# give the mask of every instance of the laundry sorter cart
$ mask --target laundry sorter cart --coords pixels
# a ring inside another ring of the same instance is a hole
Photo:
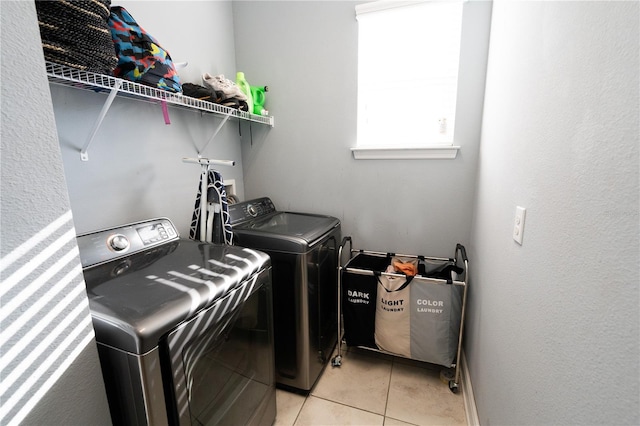
[[[466,251],[463,245],[457,243],[453,258],[419,256],[352,249],[352,237],[346,236],[339,249],[338,282],[338,342],[345,342],[347,346],[361,348],[425,362],[446,367],[439,376],[448,383],[451,391],[457,394],[460,377],[460,358],[469,274]],[[342,346],[338,343],[337,354],[332,360],[332,367],[340,366],[342,362]],[[349,248],[348,260],[343,262],[346,255],[342,253],[348,242]]]

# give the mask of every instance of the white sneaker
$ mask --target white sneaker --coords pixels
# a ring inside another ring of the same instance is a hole
[[[221,92],[225,95],[225,99],[233,97],[244,101],[248,100],[247,96],[245,95],[235,83],[227,79],[222,75],[211,76],[209,73],[205,73],[202,77],[204,83],[215,90]]]

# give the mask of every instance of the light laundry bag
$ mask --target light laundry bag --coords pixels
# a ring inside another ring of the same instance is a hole
[[[385,351],[406,357],[411,357],[410,320],[410,302],[411,292],[410,285],[414,276],[391,276],[382,274],[378,278],[375,325],[375,341],[377,346]],[[391,264],[386,272],[397,273],[394,264],[400,263],[408,263],[406,259],[393,258]],[[409,260],[417,264],[417,260]]]

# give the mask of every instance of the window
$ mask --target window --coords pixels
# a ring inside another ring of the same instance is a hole
[[[455,157],[458,147],[453,147],[456,116],[456,104],[462,21],[462,1],[377,1],[356,6],[359,36],[358,43],[358,103],[357,146],[354,150],[355,158],[382,152],[393,158],[450,158]],[[426,157],[421,157],[425,150],[430,152]]]

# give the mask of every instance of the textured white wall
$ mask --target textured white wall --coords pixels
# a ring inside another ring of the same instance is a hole
[[[639,188],[639,4],[635,2],[496,2],[494,6],[474,224],[469,254],[472,270],[466,349],[481,423],[485,425],[547,424],[639,424]],[[511,240],[515,209],[517,205],[527,207],[523,246]]]
[[[0,5],[2,58],[1,110],[0,245],[0,382],[0,424],[54,425],[69,424],[107,425],[111,424],[76,242],[74,224],[70,209],[48,86],[34,3],[25,1],[1,1]]]

